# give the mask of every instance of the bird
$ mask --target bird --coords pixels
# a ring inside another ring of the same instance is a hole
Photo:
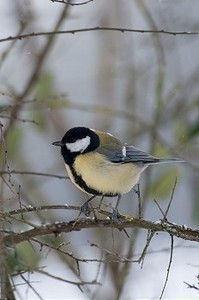
[[[119,201],[122,195],[129,192],[139,181],[140,175],[148,166],[163,163],[183,162],[183,160],[176,158],[158,158],[131,145],[122,142],[111,134],[86,127],[73,127],[65,133],[61,140],[53,142],[52,145],[61,147],[61,154],[63,158],[66,170],[72,183],[83,192],[91,196],[81,207],[80,211],[87,216],[90,215],[88,203],[97,196],[106,197],[117,197],[117,202],[113,214],[113,218],[117,219]]]

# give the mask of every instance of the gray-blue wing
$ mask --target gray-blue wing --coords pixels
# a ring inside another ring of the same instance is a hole
[[[123,147],[117,146],[118,147],[113,146],[112,148],[108,147],[106,147],[98,149],[98,152],[106,156],[111,162],[116,163],[127,163],[131,162],[136,163],[142,167],[152,164],[164,163],[171,162],[184,162],[184,160],[176,158],[158,158],[153,156],[148,153],[141,150],[133,146],[123,145]]]
[[[160,159],[154,157],[148,153],[136,148],[132,146],[125,145],[122,151],[118,152],[117,151],[112,159],[112,162],[119,163],[125,163],[132,162],[137,163],[142,165],[145,164],[151,164],[160,162]]]

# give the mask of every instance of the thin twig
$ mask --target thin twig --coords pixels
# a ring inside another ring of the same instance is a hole
[[[134,189],[134,190],[137,195],[138,199],[138,215],[141,220],[143,218],[142,203],[140,189],[140,184],[137,185],[137,190]]]
[[[19,206],[21,211],[21,217],[23,220],[23,214],[22,209],[23,209],[22,205],[21,196],[21,185],[19,185],[19,189],[17,193],[18,198],[19,202]]]
[[[79,287],[83,285],[92,285],[96,284],[100,285],[100,283],[95,280],[91,281],[81,281],[77,282],[69,280],[63,278],[52,274],[46,271],[39,269],[41,270],[38,269],[34,270],[34,271],[47,276],[58,280],[67,283],[78,286]]]
[[[4,156],[4,164],[7,170],[6,171],[8,175],[8,181],[7,185],[8,185],[12,193],[14,193],[13,186],[14,188],[14,185],[11,179],[10,167],[8,161],[8,154],[7,147],[4,134],[3,129],[3,125],[0,121],[0,132],[1,136],[0,138],[0,142],[2,145]]]
[[[89,259],[79,258],[75,257],[73,253],[64,252],[66,251],[60,249],[61,246],[63,246],[63,244],[61,245],[58,246],[60,247],[55,247],[49,244],[44,242],[45,241],[40,241],[34,238],[31,239],[31,240],[39,244],[40,244],[41,247],[45,246],[46,247],[59,252],[65,255],[66,255],[76,261],[81,262],[87,263],[88,262],[102,262],[101,260],[97,259]]]
[[[171,204],[173,200],[174,194],[177,184],[177,178],[176,176],[175,180],[171,195],[170,200],[168,204],[167,208],[164,214],[165,221],[167,219],[167,215],[169,211]]]
[[[164,212],[159,204],[155,198],[154,201],[156,204],[158,208],[163,216],[163,222],[166,221],[167,221],[167,217],[171,204],[173,200],[174,194],[176,188],[177,182],[177,178],[176,176],[175,180],[171,195],[166,211]]]
[[[39,123],[34,120],[24,119],[20,118],[16,116],[13,118],[16,118],[14,119],[23,123],[31,123],[35,125],[39,125]],[[2,115],[0,115],[0,118],[9,119],[10,119],[10,116]]]
[[[80,209],[80,207],[79,206],[75,206],[64,204],[66,205],[51,205],[33,206],[27,206],[21,209],[18,209],[7,212],[0,212],[0,215],[4,217],[8,217],[17,214],[21,214],[30,212],[34,212],[45,210],[63,209],[70,210],[74,210],[79,211]]]
[[[24,100],[34,85],[40,71],[48,53],[49,53],[50,49],[51,48],[56,37],[55,35],[49,35],[48,39],[44,46],[38,55],[38,59],[32,72],[29,78],[28,79],[24,89],[21,93],[16,96],[16,100],[12,110],[11,110],[10,114],[10,118],[7,126],[4,131],[4,136],[6,137],[9,131],[14,125],[18,116],[20,111],[22,108],[24,104]],[[56,32],[60,27],[65,20],[66,18],[66,14],[69,8],[69,5],[66,5],[63,9],[57,22],[54,27],[54,31]]]
[[[25,276],[22,276],[24,275],[19,273],[20,276],[31,289],[37,296],[40,300],[44,300],[43,299],[39,294],[37,291],[32,285],[29,280],[26,279]]]
[[[21,40],[26,38],[30,38],[40,36],[54,35],[61,34],[73,34],[85,32],[98,31],[111,31],[123,33],[127,32],[136,33],[143,33],[152,34],[156,33],[159,34],[163,34],[175,36],[180,35],[188,35],[186,36],[193,35],[198,35],[199,33],[198,31],[170,31],[166,30],[138,29],[127,28],[113,27],[107,27],[95,26],[97,27],[84,28],[68,30],[59,30],[53,31],[39,32],[35,32],[24,34],[14,36],[10,36],[5,38],[0,39],[0,43],[1,42],[11,41],[16,39]]]
[[[149,230],[147,236],[147,238],[145,246],[140,257],[138,261],[139,261],[139,264],[141,261],[141,268],[143,268],[144,261],[147,251],[148,248],[153,237],[155,233],[154,231]]]
[[[193,284],[190,284],[184,281],[184,282],[187,286],[188,288],[197,289],[195,290],[199,291],[199,287],[197,287]]]
[[[10,170],[8,171],[0,171],[0,175],[9,174],[14,174],[25,175],[42,176],[47,177],[51,177],[59,179],[69,179],[69,177],[67,176],[63,176],[54,174],[46,173],[38,172],[26,171]]]
[[[154,201],[157,206],[163,217],[163,220],[165,215],[165,214],[161,207],[155,198]]]
[[[73,6],[78,6],[85,5],[95,0],[90,0],[82,2],[76,3],[71,3],[70,1],[60,0],[49,0],[54,3],[54,2],[58,3],[67,4]]]
[[[95,247],[108,255],[116,257],[118,260],[119,258],[119,262],[129,262],[127,263],[132,262],[130,263],[135,262],[137,262],[137,259],[136,261],[131,259],[125,258],[127,257],[122,256],[114,251],[114,252],[111,251],[105,248],[100,246],[95,243],[88,241],[91,247]]]
[[[159,300],[163,299],[162,298],[167,285],[170,271],[173,257],[173,256],[174,240],[173,235],[170,234],[171,241],[170,254],[169,263],[167,269],[165,281],[161,294],[159,298]]]

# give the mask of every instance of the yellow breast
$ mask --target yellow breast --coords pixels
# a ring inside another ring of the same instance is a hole
[[[132,163],[120,164],[109,162],[106,161],[104,156],[96,152],[93,152],[78,156],[75,160],[74,168],[78,176],[79,174],[87,185],[87,186],[100,192],[104,194],[120,194],[129,192],[132,188],[139,180],[140,171],[139,167]],[[69,168],[67,168],[68,173],[73,183],[75,183],[70,172]]]

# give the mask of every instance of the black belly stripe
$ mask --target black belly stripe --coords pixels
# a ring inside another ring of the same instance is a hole
[[[69,165],[71,166],[69,166],[71,171],[76,184],[82,189],[86,192],[93,195],[99,196],[114,197],[119,195],[117,194],[110,194],[112,193],[105,194],[101,192],[95,190],[89,187],[82,178],[81,176],[77,175],[77,174],[74,169],[73,166]]]

